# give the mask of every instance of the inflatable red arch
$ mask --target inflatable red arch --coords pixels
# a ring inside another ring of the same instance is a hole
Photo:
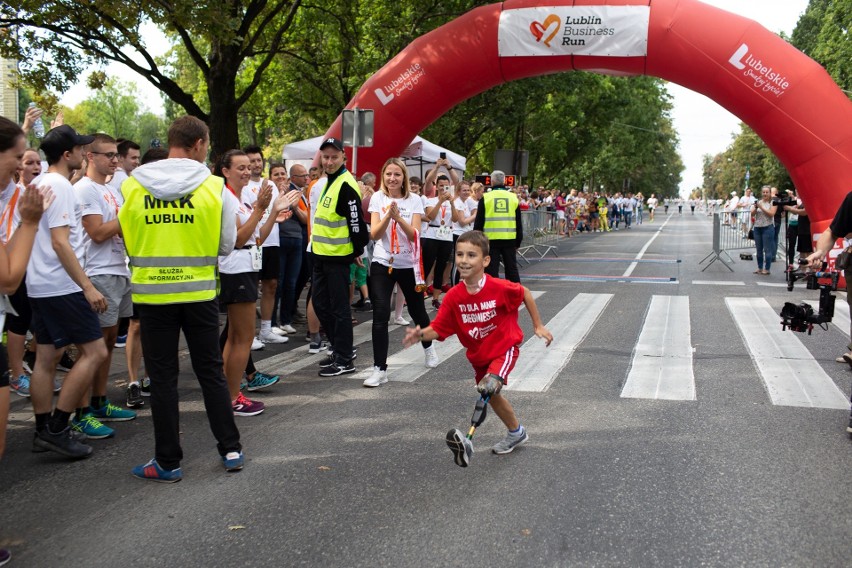
[[[416,135],[458,103],[503,82],[533,76],[576,70],[618,75],[649,75],[664,79],[706,95],[748,124],[765,142],[786,167],[808,208],[815,233],[827,227],[844,196],[852,189],[852,103],[820,65],[754,21],[693,0],[580,0],[554,1],[513,0],[477,8],[412,42],[364,84],[346,108],[374,109],[374,147],[358,149],[357,170],[378,172],[387,157],[399,155]],[[326,135],[340,136],[341,120],[339,116]]]

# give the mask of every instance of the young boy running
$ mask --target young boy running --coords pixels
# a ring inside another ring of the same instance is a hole
[[[508,435],[491,449],[496,454],[511,453],[514,448],[528,440],[528,435],[516,416],[510,403],[500,392],[517,360],[524,333],[518,324],[518,315],[521,302],[525,305],[533,322],[535,335],[545,340],[548,347],[554,337],[543,325],[534,299],[530,291],[520,284],[485,275],[485,268],[490,262],[488,238],[481,231],[470,231],[460,236],[457,242],[455,256],[457,269],[461,277],[461,282],[450,290],[430,326],[422,330],[418,327],[408,329],[403,342],[406,347],[421,341],[443,340],[455,333],[466,350],[468,358],[474,368],[477,390],[484,396],[489,395],[492,408],[508,429]],[[456,429],[447,442],[455,456],[456,463],[464,467],[468,465],[473,452],[472,442]]]

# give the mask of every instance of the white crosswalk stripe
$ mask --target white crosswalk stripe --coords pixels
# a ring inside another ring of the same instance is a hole
[[[689,298],[685,296],[656,296],[652,298],[633,356],[630,370],[621,394],[622,398],[640,398],[674,400],[695,400],[695,388],[689,307]]]

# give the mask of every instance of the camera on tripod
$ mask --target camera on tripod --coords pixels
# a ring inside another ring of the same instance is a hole
[[[837,290],[840,273],[835,271],[819,271],[811,272],[804,270],[793,270],[791,265],[787,272],[787,291],[792,291],[797,280],[805,279],[807,290],[820,290],[820,299],[817,314],[810,304],[804,303],[795,304],[787,301],[779,314],[782,318],[782,330],[790,329],[796,332],[806,332],[810,335],[815,324],[826,330],[833,317],[836,297],[832,292]],[[824,262],[822,268],[827,267]]]

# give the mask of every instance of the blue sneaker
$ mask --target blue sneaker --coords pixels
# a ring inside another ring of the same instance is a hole
[[[226,470],[230,472],[238,471],[242,469],[244,465],[244,456],[242,452],[230,452],[223,456],[222,457],[223,464]]]
[[[136,418],[136,412],[118,407],[114,405],[107,400],[105,405],[100,408],[96,408],[90,407],[90,412],[94,417],[103,422],[112,422],[129,421]]]
[[[72,430],[85,434],[90,439],[104,439],[114,436],[114,430],[104,425],[90,413],[86,413],[80,420],[72,419],[70,424]]]
[[[10,379],[9,384],[11,390],[21,397],[30,397],[30,378],[25,373],[15,378]]]
[[[134,467],[131,472],[133,476],[141,479],[150,480],[163,483],[176,483],[182,479],[182,472],[180,467],[170,470],[163,469],[156,461],[156,459],[151,459],[148,463]]]
[[[279,375],[271,376],[257,371],[254,375],[251,381],[248,381],[246,390],[252,392],[261,390],[270,387],[280,381]]]
[[[127,337],[126,333],[125,335],[117,336],[115,345],[113,346],[116,348],[126,348]]]

